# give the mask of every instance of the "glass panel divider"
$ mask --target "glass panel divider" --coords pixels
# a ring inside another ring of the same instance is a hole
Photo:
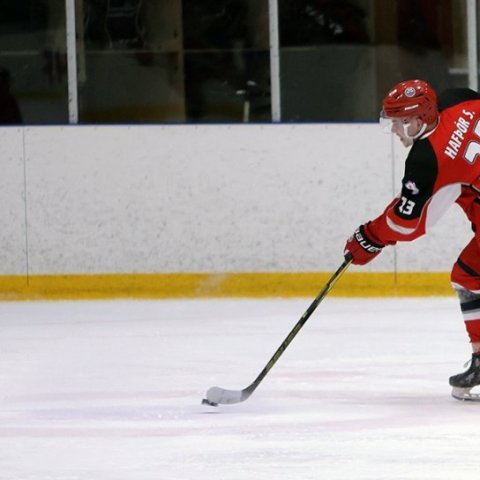
[[[66,14],[66,29],[67,51],[68,92],[68,102],[69,124],[78,124],[78,95],[77,72],[76,32],[75,25],[75,0],[65,0]]]

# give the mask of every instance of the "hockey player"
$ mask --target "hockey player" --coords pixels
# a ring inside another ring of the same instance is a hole
[[[460,205],[472,225],[474,237],[462,251],[452,269],[451,280],[458,296],[466,328],[473,350],[471,363],[467,371],[449,378],[453,397],[461,399],[480,400],[480,394],[471,393],[471,389],[480,384],[480,94],[469,89],[450,89],[437,96],[434,90],[427,82],[420,80],[408,80],[395,85],[384,98],[380,121],[389,123],[389,130],[398,136],[403,145],[411,148],[406,159],[401,192],[387,207],[379,217],[360,226],[346,242],[345,253],[351,255],[353,264],[363,265],[371,261],[388,245],[393,245],[400,241],[411,241],[426,233],[429,229],[454,202]]]

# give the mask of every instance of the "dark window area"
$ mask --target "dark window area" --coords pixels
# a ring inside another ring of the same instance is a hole
[[[392,84],[408,78],[424,78],[440,91],[448,86],[468,86],[466,25],[467,3],[448,0],[278,0],[278,23],[273,23],[269,0],[75,0],[75,12],[66,11],[65,0],[0,0],[0,123],[5,124],[64,124],[69,122],[69,88],[78,92],[78,123],[162,123],[271,122],[277,99],[272,99],[272,84],[279,84],[281,122],[331,122],[376,121],[382,96]],[[77,80],[69,83],[67,64],[67,15],[75,19]],[[279,51],[271,50],[271,25],[278,27]],[[278,55],[281,72],[271,79],[271,59]]]
[[[465,23],[460,20],[467,12],[454,8],[451,0],[301,0],[279,0],[282,116],[283,121],[371,121],[377,119],[380,102],[384,94],[393,84],[408,78],[420,78],[428,81],[439,90],[452,86],[467,86],[466,69],[455,68],[460,65],[465,66]]]
[[[61,124],[68,123],[68,106],[65,13],[65,2],[61,0],[0,0],[0,124]]]

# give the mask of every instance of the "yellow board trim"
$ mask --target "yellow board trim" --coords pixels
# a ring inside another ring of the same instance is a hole
[[[0,276],[0,301],[35,300],[79,300],[124,298],[145,299],[193,298],[245,297],[254,298],[281,297],[315,297],[332,275],[326,272],[310,273],[188,273],[72,275]],[[368,273],[346,272],[330,292],[328,296],[347,297],[371,297],[444,296],[453,294],[448,273]]]

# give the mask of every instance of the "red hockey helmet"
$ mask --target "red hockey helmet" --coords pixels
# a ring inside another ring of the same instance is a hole
[[[427,124],[434,123],[438,116],[437,97],[435,91],[427,82],[420,80],[408,80],[397,84],[388,92],[383,101],[383,116],[391,118],[418,116]]]

